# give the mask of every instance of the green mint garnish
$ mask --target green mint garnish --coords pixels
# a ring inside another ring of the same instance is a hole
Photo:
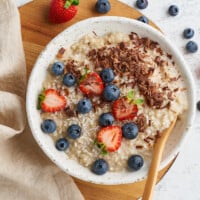
[[[105,144],[101,143],[98,143],[97,139],[94,140],[94,145],[96,145],[101,151],[102,156],[103,155],[107,155],[108,153],[107,149],[106,148]]]
[[[44,101],[45,97],[43,94],[39,94],[38,96],[38,100],[37,109],[40,110],[41,108],[41,103]]]
[[[136,99],[135,101],[134,99],[134,104],[139,105],[143,104],[144,103],[144,99]]]
[[[134,91],[132,90],[128,92],[127,97],[128,101],[132,101],[134,96]]]
[[[108,154],[108,151],[106,150],[102,150],[101,154],[103,155],[103,156]]]
[[[87,76],[90,72],[90,71],[86,66],[84,69],[84,72],[79,81],[80,82],[82,82]]]
[[[45,95],[44,94],[45,89],[44,87],[42,91],[38,96],[37,109],[40,110],[41,108],[41,104],[44,100],[45,99]]]

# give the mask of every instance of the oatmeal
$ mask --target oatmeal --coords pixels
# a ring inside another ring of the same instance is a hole
[[[62,47],[48,68],[48,72],[43,84],[44,92],[40,97],[41,117],[43,121],[49,119],[55,122],[56,126],[50,135],[56,143],[60,138],[65,139],[56,144],[59,150],[65,150],[67,158],[75,160],[85,167],[91,168],[95,161],[106,161],[102,165],[106,163],[105,169],[111,171],[117,171],[126,170],[131,156],[140,155],[145,160],[151,159],[153,145],[164,129],[168,128],[177,115],[180,117],[187,108],[186,86],[171,55],[162,50],[158,43],[146,38],[142,38],[134,33],[127,34],[123,33],[110,33],[100,37],[92,33],[83,37],[76,43],[68,47]],[[56,68],[55,63],[60,66]]]

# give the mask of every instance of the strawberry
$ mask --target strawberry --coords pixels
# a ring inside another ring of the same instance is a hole
[[[48,89],[43,92],[43,93],[39,95],[38,102],[38,109],[41,109],[46,112],[52,112],[59,111],[66,107],[67,102],[64,96],[60,95],[58,91],[54,89]]]
[[[97,139],[98,144],[103,144],[105,146],[105,150],[106,150],[110,152],[114,152],[118,150],[121,145],[122,137],[122,132],[121,127],[117,126],[108,126],[104,128],[103,128],[98,132]]]
[[[120,120],[131,120],[137,115],[138,109],[137,105],[133,103],[134,102],[128,100],[128,99],[129,98],[123,97],[117,100],[113,103],[112,111],[115,118],[115,119]]]
[[[72,19],[76,14],[78,9],[77,5],[79,4],[79,0],[52,0],[51,2],[49,14],[49,20],[54,23],[61,23],[66,22]]]
[[[104,86],[103,82],[101,78],[97,73],[93,72],[92,73],[88,73],[85,78],[81,81],[79,87],[81,91],[85,94],[90,95],[99,95],[103,92]]]

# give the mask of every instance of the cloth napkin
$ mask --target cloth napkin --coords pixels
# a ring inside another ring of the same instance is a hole
[[[34,140],[32,136],[29,128],[26,122],[25,99],[26,85],[26,67],[22,45],[19,15],[15,0],[1,0],[0,3],[0,199],[3,200],[82,200],[84,199],[71,177],[56,167],[44,154]]]

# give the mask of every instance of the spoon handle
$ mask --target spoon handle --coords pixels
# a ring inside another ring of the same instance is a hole
[[[163,152],[165,145],[167,141],[168,137],[170,134],[176,122],[176,118],[172,123],[169,128],[164,131],[161,136],[156,141],[154,149],[153,156],[149,170],[149,171],[143,195],[142,200],[152,200],[154,189],[156,183],[159,170],[159,168]]]

